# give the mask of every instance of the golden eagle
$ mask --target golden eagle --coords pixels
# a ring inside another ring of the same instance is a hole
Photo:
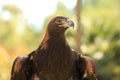
[[[44,37],[39,47],[34,51],[29,54],[25,57],[17,57],[14,62],[12,67],[11,76],[11,80],[97,80],[94,65],[91,59],[87,57],[82,55],[70,48],[70,47],[67,42],[64,34],[66,30],[70,27],[74,27],[74,24],[72,20],[67,17],[61,16],[57,16],[50,21],[47,27],[47,29]]]

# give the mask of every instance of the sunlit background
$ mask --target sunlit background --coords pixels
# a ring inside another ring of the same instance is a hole
[[[17,56],[24,56],[28,54],[32,51],[36,49],[39,45],[44,35],[47,24],[53,17],[60,15],[67,16],[69,17],[77,24],[76,10],[77,0],[24,0],[1,0],[0,3],[0,80],[8,80],[10,79],[10,75],[12,64],[14,60]],[[99,80],[120,80],[120,4],[120,0],[81,0],[80,17],[80,30],[81,35],[80,39],[81,45],[80,49],[81,49],[83,55],[85,55],[89,56],[94,60],[96,67]],[[68,42],[73,49],[77,50],[77,42],[78,34],[76,37],[77,30],[77,26],[76,24],[74,31],[73,29],[69,29],[66,33],[66,35]]]
[[[73,9],[75,7],[76,3],[77,0],[72,0],[68,2],[67,0],[44,0],[41,2],[38,0],[30,0],[32,1],[26,0],[2,0],[0,3],[0,11],[2,11],[2,7],[6,5],[14,5],[18,7],[16,8],[19,8],[22,13],[23,18],[26,19],[27,19],[27,20],[30,24],[34,24],[35,25],[34,27],[38,29],[40,29],[43,25],[45,18],[51,14],[53,14],[55,12],[58,2],[60,2],[64,3],[67,8],[69,9]],[[8,20],[9,19],[11,18],[11,14],[7,11],[4,11],[2,15],[4,19]]]

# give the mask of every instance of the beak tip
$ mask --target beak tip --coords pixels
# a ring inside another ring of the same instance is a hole
[[[69,21],[70,28],[71,27],[75,28],[74,27],[74,22],[73,21]]]

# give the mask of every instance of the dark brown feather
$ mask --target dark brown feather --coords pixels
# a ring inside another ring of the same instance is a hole
[[[33,52],[28,55],[29,56],[23,57],[17,57],[14,62],[12,68],[11,72],[11,76],[10,80],[30,80],[31,77],[33,73],[33,68],[32,64],[33,66],[33,61],[31,59],[32,56],[31,56],[34,52],[33,50]]]
[[[28,55],[28,57],[17,58],[14,62],[11,75],[11,80],[85,80],[89,75],[89,79],[87,80],[96,80],[96,75],[93,63],[92,62],[89,58],[86,57],[81,55],[75,51],[70,48],[65,38],[65,36],[64,34],[67,29],[68,28],[74,26],[73,21],[66,17],[58,16],[54,18],[53,18],[48,25],[45,35],[43,39],[43,40],[38,48],[32,53]],[[87,74],[87,76],[84,75]]]

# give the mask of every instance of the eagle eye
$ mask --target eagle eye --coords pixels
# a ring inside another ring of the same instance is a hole
[[[62,20],[60,19],[58,19],[57,22],[62,22]]]
[[[63,22],[63,20],[62,19],[58,19],[54,22],[57,24],[62,24]]]

